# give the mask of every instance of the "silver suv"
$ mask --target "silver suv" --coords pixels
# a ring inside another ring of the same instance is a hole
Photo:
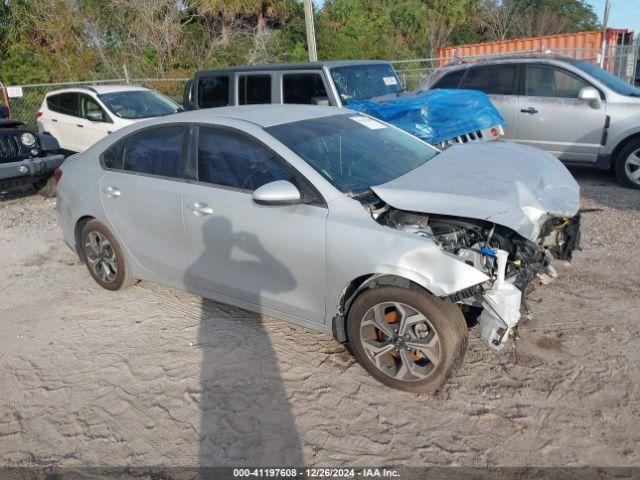
[[[591,166],[600,169],[614,168],[619,182],[626,187],[640,188],[640,90],[598,67],[587,62],[563,57],[542,55],[494,59],[452,65],[435,70],[420,88],[461,88],[478,90],[487,93],[506,121],[505,138],[544,149],[568,164]]]

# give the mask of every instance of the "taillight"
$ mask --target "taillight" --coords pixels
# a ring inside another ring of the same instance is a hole
[[[40,118],[43,114],[43,112],[42,111],[38,111],[37,114],[37,118]]]
[[[492,130],[490,131],[493,136],[496,137],[500,134],[499,133],[498,129],[494,127],[494,128],[490,129]]]
[[[62,177],[63,172],[62,171],[60,168],[57,168],[54,172],[54,177],[56,182],[56,186],[60,181]]]

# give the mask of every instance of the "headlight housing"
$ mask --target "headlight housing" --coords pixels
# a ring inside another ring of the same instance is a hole
[[[37,144],[37,139],[35,135],[29,132],[24,132],[20,137],[21,144],[29,148],[33,147]]]

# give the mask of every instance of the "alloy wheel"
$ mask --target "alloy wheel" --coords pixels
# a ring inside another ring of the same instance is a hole
[[[101,280],[106,283],[110,283],[115,280],[117,273],[117,264],[115,252],[109,240],[101,233],[97,231],[92,231],[86,236],[85,249],[85,254],[88,264],[95,275]]]
[[[625,172],[628,179],[632,182],[636,184],[640,185],[640,149],[636,149],[628,156],[625,162]]]
[[[397,302],[383,302],[375,305],[367,311],[363,318],[360,326],[361,342],[368,358],[381,372],[397,380],[408,382],[423,380],[431,374],[439,364],[441,360],[441,347],[438,335],[432,325],[426,317],[415,309],[405,304]]]

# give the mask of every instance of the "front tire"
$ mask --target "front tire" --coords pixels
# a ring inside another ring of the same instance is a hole
[[[94,280],[102,287],[109,290],[122,290],[132,285],[137,281],[130,275],[130,270],[125,262],[122,248],[116,238],[102,222],[94,219],[87,222],[82,231],[79,248],[83,260]]]
[[[616,176],[620,184],[627,188],[640,189],[640,139],[637,139],[630,142],[621,150],[616,158],[615,165],[615,170]]]
[[[384,385],[404,391],[431,393],[439,390],[461,364],[467,349],[467,326],[459,308],[421,290],[388,286],[367,290],[358,296],[350,309],[347,326],[350,344],[356,358],[363,368]]]

